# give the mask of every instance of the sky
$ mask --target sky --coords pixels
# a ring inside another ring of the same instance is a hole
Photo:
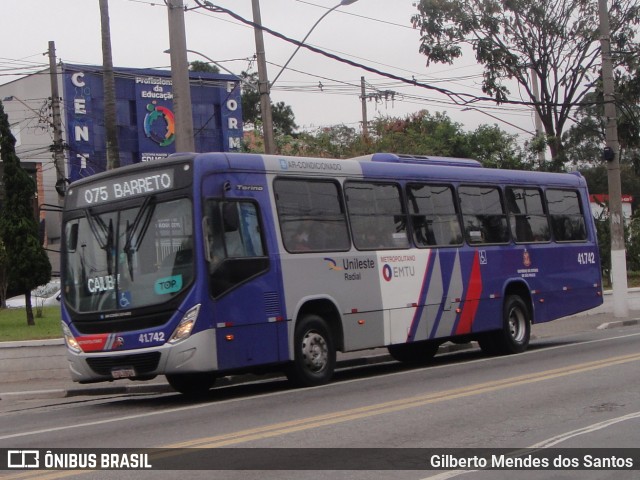
[[[269,80],[277,79],[271,90],[272,103],[281,102],[291,106],[299,129],[309,130],[341,124],[360,129],[362,120],[361,77],[365,78],[368,120],[380,117],[404,117],[424,109],[431,113],[444,112],[469,132],[482,124],[495,124],[507,132],[518,135],[520,142],[528,140],[535,129],[533,112],[525,107],[499,107],[491,103],[476,103],[472,110],[455,104],[445,95],[348,65],[302,48],[295,55],[284,72],[282,67],[296,50],[295,45],[265,33],[264,38]],[[417,10],[413,0],[358,0],[353,4],[340,6],[324,17],[311,32],[306,43],[337,56],[406,79],[454,91],[483,96],[480,86],[482,70],[470,52],[453,65],[433,64],[427,67],[425,56],[419,53],[420,32],[411,26],[410,18]],[[102,61],[99,1],[95,0],[32,0],[20,2],[2,0],[0,4],[0,85],[49,66],[45,54],[49,41],[55,41],[57,60],[68,63],[99,65]],[[163,0],[109,0],[109,6],[113,63],[115,67],[154,68],[169,69],[169,42],[167,9]],[[257,68],[254,60],[255,42],[253,29],[225,14],[198,9],[194,0],[184,0],[187,49],[200,53],[188,53],[189,61],[212,59],[234,72]],[[263,25],[288,37],[302,40],[321,17],[341,0],[260,0],[260,6]],[[251,0],[211,0],[215,4],[233,11],[248,20],[252,19]],[[512,97],[520,100],[515,90]]]

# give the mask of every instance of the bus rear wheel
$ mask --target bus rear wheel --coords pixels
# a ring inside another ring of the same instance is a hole
[[[173,374],[167,374],[166,377],[169,384],[177,391],[185,395],[192,396],[201,396],[206,394],[214,384],[217,376],[212,372],[199,372],[197,373]]]
[[[431,361],[438,351],[440,345],[436,342],[430,341],[421,341],[417,342],[389,345],[387,348],[390,355],[396,360],[404,363],[425,364]]]
[[[305,387],[323,385],[330,381],[334,373],[336,361],[336,351],[331,333],[324,319],[318,315],[310,314],[303,317],[296,326],[294,337],[294,360],[286,372],[288,380],[296,386]]]
[[[530,310],[520,296],[516,295],[511,295],[506,297],[503,307],[503,324],[502,329],[497,331],[484,333],[478,338],[478,342],[483,352],[492,355],[498,355],[522,353],[527,349],[530,340],[531,324],[531,317]]]

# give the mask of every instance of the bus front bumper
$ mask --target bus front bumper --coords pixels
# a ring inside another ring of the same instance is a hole
[[[210,329],[199,332],[176,344],[168,344],[147,348],[123,351],[117,351],[84,353],[75,353],[67,348],[67,358],[71,375],[73,381],[81,383],[88,383],[110,381],[126,378],[133,380],[149,379],[159,375],[216,371],[218,367],[216,345],[215,330]]]

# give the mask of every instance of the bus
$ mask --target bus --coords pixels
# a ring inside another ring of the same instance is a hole
[[[191,395],[209,391],[217,378],[243,372],[280,370],[299,387],[329,383],[335,370],[337,353],[386,347],[392,357],[402,362],[428,363],[443,342],[477,342],[485,354],[522,353],[529,344],[532,324],[551,321],[599,306],[603,300],[598,248],[586,182],[579,173],[547,173],[483,168],[476,160],[381,153],[344,160],[235,153],[181,154],[100,173],[71,184],[65,197],[61,265],[62,287],[62,323],[72,380],[83,383],[128,379],[141,380],[164,374],[174,390]]]

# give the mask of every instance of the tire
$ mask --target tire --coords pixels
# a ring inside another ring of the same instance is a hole
[[[329,329],[324,319],[318,315],[310,314],[303,317],[296,325],[294,337],[294,359],[287,371],[287,377],[292,384],[299,387],[308,387],[328,384],[334,373],[336,362],[336,352],[334,342]]]
[[[426,364],[430,362],[437,353],[440,346],[438,342],[428,341],[420,341],[418,342],[390,345],[387,348],[391,356],[396,360],[404,363],[417,364]]]
[[[506,297],[503,307],[503,324],[502,329],[494,332],[488,332],[483,334],[478,338],[478,342],[483,352],[490,355],[496,355],[515,354],[524,352],[528,347],[530,339],[531,327],[531,317],[530,310],[520,296],[515,295],[511,295]]]
[[[185,395],[192,396],[201,396],[207,393],[215,383],[216,377],[213,372],[203,372],[201,373],[177,374],[167,374],[166,377],[169,384],[177,391]]]

